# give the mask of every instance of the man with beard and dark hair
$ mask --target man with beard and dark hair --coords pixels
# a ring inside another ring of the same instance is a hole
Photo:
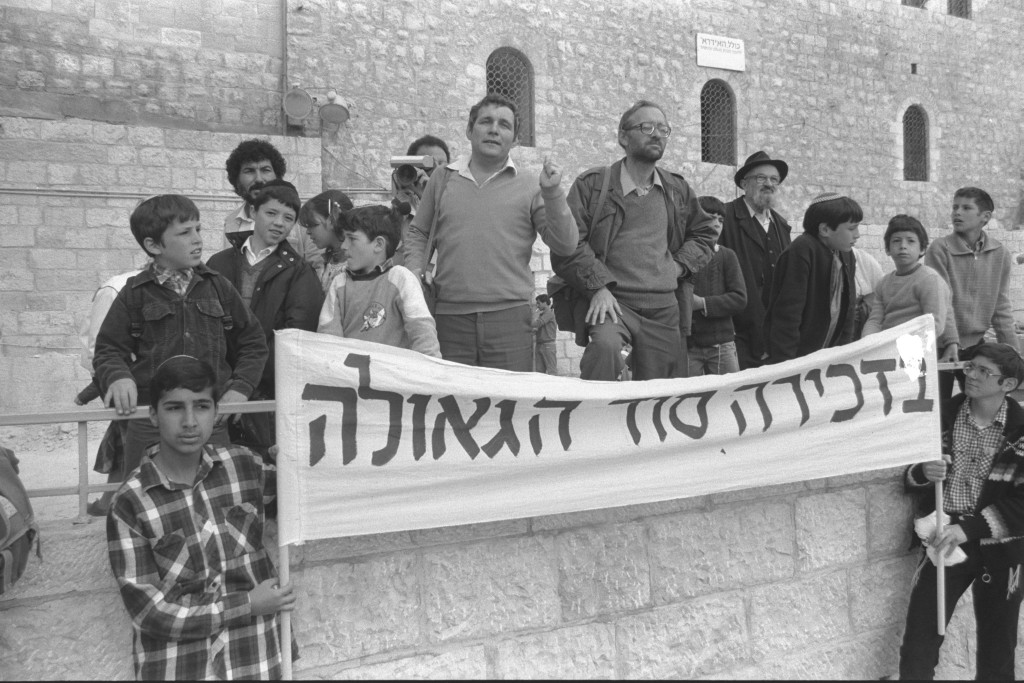
[[[621,352],[626,343],[632,346],[632,377],[636,380],[686,376],[686,346],[680,327],[688,328],[692,306],[692,276],[709,261],[716,236],[713,219],[700,208],[696,195],[680,175],[657,168],[672,130],[660,105],[641,99],[623,114],[618,129],[618,141],[626,157],[608,167],[597,167],[582,173],[573,184],[568,200],[581,234],[578,248],[569,257],[552,256],[552,269],[582,296],[579,305],[585,307],[585,329],[577,329],[577,343],[588,343],[580,363],[582,379],[616,380],[621,370]]]
[[[763,329],[774,272],[779,256],[791,243],[791,227],[775,209],[778,188],[788,175],[788,165],[783,161],[771,158],[762,150],[750,156],[733,177],[736,184],[745,194],[726,204],[723,226],[718,243],[733,250],[737,255],[747,291],[747,299],[745,309],[733,317],[737,353],[741,370],[763,366],[767,352]]]
[[[257,182],[266,182],[277,179],[282,181],[286,172],[286,161],[273,144],[265,139],[252,138],[239,143],[226,160],[225,167],[228,181],[238,196],[244,199],[252,185]],[[250,214],[249,207],[244,202],[225,217],[225,237],[232,246],[239,250],[254,231],[254,220]],[[300,257],[315,267],[319,265],[324,250],[317,247],[305,230],[291,229],[286,237]]]

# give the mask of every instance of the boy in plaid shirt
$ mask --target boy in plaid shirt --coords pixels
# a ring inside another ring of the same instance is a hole
[[[159,430],[160,442],[148,449],[143,461],[114,496],[107,519],[108,551],[113,572],[133,624],[133,656],[137,680],[275,678],[281,677],[280,638],[277,613],[294,609],[295,598],[292,585],[278,586],[277,573],[263,543],[263,500],[264,474],[262,462],[244,447],[208,444],[218,414],[214,371],[208,363],[189,356],[175,356],[162,363],[151,380],[150,420]]]
[[[1000,343],[983,343],[967,351],[965,392],[942,404],[943,449],[952,459],[919,463],[908,468],[905,481],[908,492],[920,493],[920,515],[930,514],[934,508],[934,481],[945,481],[944,511],[951,518],[941,534],[933,533],[927,544],[948,557],[959,547],[967,558],[945,569],[945,619],[948,624],[957,603],[969,586],[972,590],[977,632],[976,679],[1014,679],[1018,616],[1022,599],[1021,565],[1024,560],[1024,410],[1010,395],[1024,380],[1024,364],[1015,347]],[[944,637],[937,635],[936,568],[923,554],[912,591],[900,659],[900,679],[932,679]]]

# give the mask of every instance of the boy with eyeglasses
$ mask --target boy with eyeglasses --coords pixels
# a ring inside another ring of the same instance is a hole
[[[932,242],[925,255],[925,264],[937,271],[950,286],[959,339],[960,356],[970,347],[982,341],[989,327],[994,328],[998,341],[1018,347],[1012,306],[1009,296],[1009,283],[1013,257],[1005,246],[984,230],[994,211],[994,203],[990,195],[980,188],[967,186],[958,189],[954,195],[951,215],[953,232]],[[939,377],[940,399],[950,398],[953,386],[953,374],[944,372]],[[956,347],[950,347],[939,361],[956,361],[958,354]],[[962,389],[965,383],[962,374],[955,373]]]
[[[944,512],[951,518],[941,534],[935,533],[925,543],[948,558],[958,546],[966,555],[966,560],[945,568],[946,622],[950,620],[958,600],[970,585],[972,589],[977,632],[976,679],[1013,679],[1018,618],[1021,599],[1021,564],[1024,560],[1024,410],[1010,395],[1024,380],[1024,363],[1014,346],[1000,343],[982,343],[967,351],[965,392],[942,404],[944,459],[913,465],[906,470],[905,483],[908,492],[918,494],[919,517],[934,512],[934,482],[945,481]],[[943,639],[936,631],[936,568],[923,554],[912,591],[900,657],[900,679],[932,679]]]

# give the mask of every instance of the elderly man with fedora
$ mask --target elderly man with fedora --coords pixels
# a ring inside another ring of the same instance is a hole
[[[758,151],[750,156],[734,176],[734,182],[745,194],[727,204],[719,243],[733,250],[737,255],[747,291],[747,302],[744,310],[733,317],[738,358],[741,370],[763,365],[767,355],[763,327],[776,264],[781,254],[791,243],[791,228],[784,217],[774,210],[779,187],[788,175],[788,165],[782,160],[770,158],[766,152]]]

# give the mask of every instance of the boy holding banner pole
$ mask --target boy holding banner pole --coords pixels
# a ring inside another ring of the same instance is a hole
[[[282,676],[278,615],[292,611],[297,597],[286,579],[279,580],[263,539],[264,463],[249,450],[240,446],[219,446],[209,443],[218,411],[214,370],[207,362],[179,354],[160,364],[150,382],[150,420],[159,430],[159,443],[148,449],[141,463],[115,495],[107,518],[107,543],[112,570],[133,626],[133,656],[137,680],[277,679]]]
[[[1020,576],[1024,553],[1024,409],[1008,395],[1024,381],[1024,362],[1013,345],[985,342],[965,351],[966,392],[942,404],[944,459],[914,465],[906,470],[905,482],[908,492],[926,494],[920,497],[921,514],[930,514],[939,504],[951,523],[942,525],[938,515],[933,531],[920,530],[928,547],[915,576],[900,655],[900,679],[932,679],[947,625],[959,598],[970,586],[973,594],[977,633],[976,678],[1013,679],[1019,610],[1022,597]],[[935,628],[936,615],[941,608],[940,629]]]

